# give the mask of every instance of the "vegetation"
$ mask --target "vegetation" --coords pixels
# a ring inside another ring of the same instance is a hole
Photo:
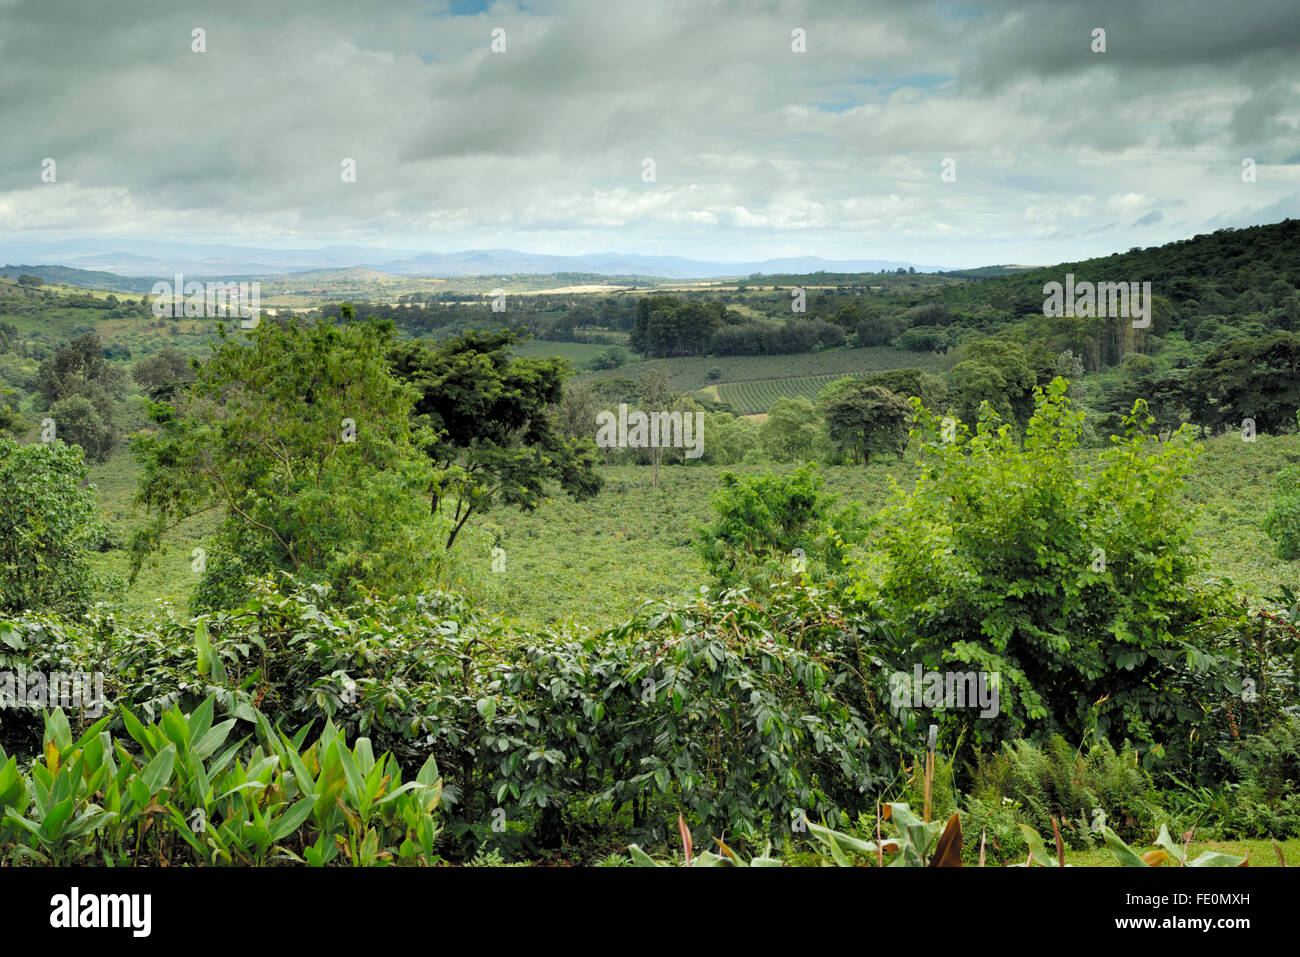
[[[374,302],[313,302],[244,330],[153,316],[147,301],[75,290],[32,266],[0,282],[0,466],[0,859],[7,863],[412,865],[562,862],[688,866],[1070,864],[1213,866],[1286,854],[1300,836],[1300,730],[1294,704],[1300,611],[1295,595],[1298,349],[1290,221],[1069,266],[960,275],[754,277],[733,287],[686,284],[512,294],[511,312],[492,313],[486,288],[349,277]],[[1089,281],[1148,274],[1158,287],[1150,326],[1042,315],[1042,285],[1067,269]],[[700,418],[703,442],[595,448],[596,417],[619,408]],[[991,682],[995,704],[898,693],[914,673]],[[59,701],[59,681],[33,688],[26,675],[98,674],[103,711]]]

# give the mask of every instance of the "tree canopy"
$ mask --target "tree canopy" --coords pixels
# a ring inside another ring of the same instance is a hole
[[[393,331],[390,323],[311,324],[295,319],[265,320],[249,332],[232,335],[222,328],[210,358],[199,368],[195,381],[170,402],[149,404],[157,429],[138,438],[135,446],[144,468],[140,500],[154,512],[154,520],[138,534],[134,546],[135,570],[165,529],[196,513],[216,509],[221,519],[194,598],[198,607],[229,607],[241,598],[249,576],[287,570],[306,581],[329,583],[343,601],[372,587],[381,593],[418,592],[437,580],[448,523],[424,503],[438,477],[409,414],[417,393],[391,375],[387,356]]]
[[[414,417],[435,436],[426,449],[439,477],[432,488],[431,507],[435,512],[445,502],[450,504],[451,527],[445,544],[450,548],[470,517],[500,503],[531,511],[543,499],[548,481],[556,481],[566,493],[581,501],[598,493],[604,482],[594,469],[598,461],[593,440],[566,436],[556,423],[554,408],[562,402],[569,366],[560,358],[512,358],[510,349],[519,338],[518,332],[469,332],[435,343],[417,340],[395,344],[388,352],[394,373],[415,389]]]

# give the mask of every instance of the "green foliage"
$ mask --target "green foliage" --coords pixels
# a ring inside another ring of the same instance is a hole
[[[169,403],[150,406],[157,429],[136,438],[135,447],[144,469],[140,498],[155,517],[135,538],[135,570],[166,529],[192,515],[215,508],[222,520],[195,604],[200,608],[229,607],[247,595],[247,576],[287,569],[307,580],[328,583],[343,602],[370,588],[384,594],[419,590],[436,580],[443,562],[442,542],[448,533],[446,521],[423,502],[436,476],[409,418],[414,392],[390,376],[386,356],[392,327],[359,323],[337,328],[292,320],[264,321],[245,336],[225,333],[189,388]]]
[[[102,462],[108,459],[117,444],[117,432],[110,415],[106,417],[87,396],[78,394],[61,399],[50,406],[48,416],[55,421],[58,437],[83,449],[88,459]]]
[[[170,347],[161,350],[155,355],[136,362],[132,369],[132,377],[148,394],[153,400],[158,401],[169,398],[178,390],[194,379],[194,371],[188,359],[175,349]]]
[[[1192,420],[1216,434],[1226,429],[1240,429],[1245,418],[1253,419],[1257,432],[1273,433],[1293,423],[1300,403],[1300,335],[1279,331],[1268,335],[1234,339],[1215,348],[1186,378],[1186,394]]]
[[[1027,426],[1023,450],[986,406],[974,436],[962,426],[954,442],[945,442],[936,419],[916,402],[921,473],[913,492],[900,494],[883,515],[877,553],[862,566],[857,592],[897,632],[897,658],[933,669],[960,668],[1000,674],[1000,715],[988,720],[945,712],[937,720],[952,733],[965,728],[976,747],[1027,734],[1038,740],[1057,732],[1075,740],[1128,736],[1146,750],[1165,740],[1182,739],[1202,714],[1192,696],[1236,685],[1228,657],[1215,654],[1209,620],[1224,609],[1192,579],[1199,565],[1189,516],[1178,493],[1196,452],[1182,437],[1162,444],[1148,433],[1140,405],[1129,421],[1129,434],[1085,468],[1074,455],[1083,416],[1070,410],[1060,378],[1037,398],[1037,411]]]
[[[562,434],[553,421],[551,407],[562,401],[568,368],[563,359],[511,358],[510,349],[519,337],[513,333],[466,333],[435,344],[418,341],[393,345],[389,354],[395,374],[417,391],[412,413],[417,423],[433,433],[427,452],[438,474],[432,489],[432,508],[448,507],[451,524],[445,546],[450,549],[469,518],[499,504],[531,511],[543,499],[547,481],[554,481],[578,500],[597,495],[603,482],[594,470],[597,460],[593,442]]]
[[[852,657],[843,646],[842,611],[814,591],[793,588],[774,596],[770,610],[734,595],[661,608],[647,607],[618,628],[596,633],[517,635],[475,618],[460,601],[443,596],[326,610],[317,589],[283,591],[263,583],[245,608],[212,618],[204,628],[179,619],[158,630],[139,633],[105,615],[72,631],[49,621],[20,619],[7,623],[20,636],[37,627],[75,663],[95,664],[106,673],[106,696],[154,716],[212,695],[233,717],[257,727],[255,707],[276,727],[300,727],[327,719],[345,735],[365,736],[410,772],[432,756],[449,775],[448,800],[456,803],[449,836],[468,857],[482,841],[476,830],[492,808],[505,807],[510,820],[532,821],[537,841],[556,840],[569,806],[631,810],[643,835],[653,811],[678,806],[712,833],[744,844],[789,820],[797,808],[819,816],[857,810],[862,797],[897,761],[896,744],[853,679]]]
[[[978,420],[981,403],[988,402],[1001,419],[1022,428],[1034,410],[1034,391],[1036,375],[1023,349],[1015,343],[984,338],[972,344],[967,351],[967,358],[954,367],[952,377],[956,414],[966,423],[973,424]]]
[[[810,462],[825,459],[832,450],[824,423],[811,402],[804,398],[780,398],[775,401],[761,427],[760,435],[763,449],[770,458],[778,462]]]
[[[960,816],[954,813],[945,824],[938,820],[925,821],[915,815],[906,803],[887,803],[882,806],[882,818],[892,836],[878,841],[866,840],[807,821],[808,830],[827,850],[833,863],[842,867],[853,866],[855,857],[877,862],[885,856],[890,857],[883,866],[902,867],[927,867],[962,866],[961,859],[963,836]]]
[[[1277,477],[1277,491],[1271,508],[1265,517],[1263,525],[1264,531],[1276,544],[1278,557],[1288,561],[1300,558],[1300,467],[1292,466],[1281,471]]]
[[[105,534],[92,487],[83,487],[89,473],[80,449],[60,441],[22,446],[11,439],[0,436],[0,612],[41,611],[77,615],[91,605],[98,580],[91,568],[91,556]]]
[[[1248,866],[1245,858],[1213,851],[1206,851],[1194,859],[1188,860],[1185,845],[1180,846],[1173,841],[1166,825],[1162,824],[1156,841],[1157,849],[1140,855],[1108,827],[1101,828],[1106,844],[1119,865],[1143,867],[1162,866],[1168,864],[1191,867],[1235,867]]]
[[[977,813],[977,821],[997,825],[998,811],[1008,807],[1014,810],[1014,821],[1051,834],[1053,818],[1060,822],[1064,841],[1074,847],[1089,847],[1100,823],[1106,823],[1132,837],[1148,833],[1165,810],[1147,772],[1139,765],[1137,753],[1127,745],[1117,751],[1105,742],[1095,743],[1084,752],[1070,747],[1064,739],[1055,735],[1039,747],[1024,739],[1006,743],[1001,751],[988,757],[980,755],[972,787],[970,810]]]
[[[871,454],[893,452],[901,459],[907,443],[911,414],[909,405],[902,397],[880,386],[855,384],[837,391],[823,408],[830,437],[840,454],[848,456],[850,462],[868,464]]]
[[[1282,837],[1300,835],[1300,720],[1293,715],[1288,716],[1263,732],[1244,736],[1232,747],[1223,749],[1230,762],[1226,778],[1230,785],[1228,807],[1214,809],[1222,814],[1221,830],[1225,833],[1247,837]]]
[[[630,358],[626,350],[618,346],[612,346],[590,361],[589,367],[594,370],[608,370],[620,368],[628,363]]]
[[[100,339],[93,333],[86,333],[58,350],[41,364],[36,380],[36,388],[46,402],[50,418],[54,419],[59,437],[82,446],[89,458],[101,461],[106,460],[116,443],[117,432],[114,420],[114,398],[122,389],[122,375],[104,356]]]
[[[685,866],[690,867],[712,867],[723,866],[746,867],[782,867],[781,859],[771,857],[771,843],[767,843],[762,853],[748,861],[735,852],[721,839],[713,838],[722,854],[705,851],[698,854],[693,854],[693,838],[683,816],[679,816],[678,825],[683,847],[683,855],[680,865],[674,860],[672,864],[663,863],[654,859],[634,843],[628,847],[630,861],[634,866],[643,867]]]
[[[103,717],[76,740],[61,709],[46,713],[42,761],[24,771],[0,749],[0,862],[62,865],[85,863],[134,866],[230,865],[255,866],[287,862],[320,866],[346,863],[354,866],[429,865],[439,861],[432,848],[440,830],[434,818],[442,797],[436,762],[428,760],[413,780],[403,783],[401,769],[387,753],[375,759],[369,740],[360,738],[349,748],[339,730],[327,720],[320,736],[304,750],[307,726],[291,738],[254,713],[257,745],[231,739],[237,719],[215,722],[215,699],[210,696],[188,714],[175,707],[147,726],[127,709],[119,714],[126,734],[109,733],[110,716]]]
[[[725,588],[742,584],[759,585],[806,572],[821,580],[843,568],[847,542],[855,538],[856,509],[848,508],[832,516],[834,498],[822,493],[822,478],[815,465],[807,465],[787,477],[769,473],[750,478],[725,471],[720,478],[720,487],[713,497],[714,523],[698,528],[698,548],[711,575]]]

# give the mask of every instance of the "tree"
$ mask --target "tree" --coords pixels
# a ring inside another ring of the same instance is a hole
[[[773,460],[783,462],[800,461],[804,462],[824,459],[829,455],[831,448],[824,424],[811,401],[802,397],[781,397],[774,402],[761,426],[761,440],[764,451]]]
[[[579,439],[593,437],[596,426],[596,417],[605,405],[590,383],[571,382],[566,384],[563,397],[556,410],[556,423],[563,435]]]
[[[113,396],[120,392],[122,385],[122,373],[104,358],[102,343],[96,334],[88,332],[59,349],[39,366],[35,384],[37,391],[51,404],[71,395],[84,394],[94,400],[98,395]]]
[[[911,409],[906,399],[881,386],[857,384],[840,392],[823,408],[831,440],[841,454],[847,454],[851,462],[867,465],[872,452],[894,451],[901,460],[907,442],[908,428],[911,421]]]
[[[856,507],[850,507],[832,515],[831,509],[836,500],[822,491],[822,480],[814,465],[803,465],[787,477],[770,473],[739,477],[727,471],[720,476],[720,487],[711,500],[716,517],[711,525],[698,527],[698,549],[710,574],[724,587],[734,587],[743,583],[762,586],[776,578],[811,572],[818,579],[842,567],[847,546],[858,539]]]
[[[1099,424],[1101,431],[1113,434],[1123,434],[1123,417],[1130,414],[1138,400],[1143,400],[1154,421],[1157,433],[1172,433],[1182,424],[1185,405],[1183,377],[1177,373],[1160,374],[1149,357],[1139,354],[1131,354],[1124,362],[1120,379],[1101,405],[1101,409],[1108,413]]]
[[[58,437],[81,447],[88,458],[101,462],[106,461],[111,455],[117,443],[117,432],[111,420],[106,421],[94,403],[84,395],[75,394],[54,403],[49,410],[49,417],[54,420]]]
[[[625,349],[619,346],[612,346],[590,361],[590,368],[597,371],[615,369],[627,364],[629,357]]]
[[[966,359],[955,366],[953,372],[956,412],[963,421],[972,424],[976,421],[981,402],[986,401],[1004,421],[1023,427],[1033,410],[1033,392],[1037,377],[1023,349],[1017,344],[1000,340],[986,339],[970,344]]]
[[[440,479],[432,486],[430,507],[435,513],[444,502],[454,502],[446,547],[450,549],[469,518],[499,503],[530,511],[542,500],[547,482],[553,481],[578,501],[597,495],[604,482],[594,469],[597,462],[594,441],[564,436],[555,423],[552,408],[561,401],[569,368],[565,360],[548,358],[511,358],[510,351],[520,334],[508,331],[492,333],[470,331],[435,344],[418,340],[393,346],[388,354],[396,376],[416,388],[417,397],[412,410],[418,424],[431,430],[435,438],[426,448]]]
[[[350,323],[338,328],[292,318],[263,320],[251,333],[232,335],[220,324],[211,357],[197,370],[196,380],[167,403],[147,403],[158,430],[138,437],[134,446],[144,469],[140,498],[155,517],[133,540],[133,574],[167,529],[197,513],[214,510],[221,519],[193,602],[197,608],[224,608],[245,599],[249,576],[288,570],[307,583],[328,583],[339,601],[350,601],[371,590],[384,594],[419,592],[436,582],[445,561],[442,545],[449,523],[424,505],[424,497],[438,479],[409,416],[417,393],[391,374],[387,354],[392,345],[392,323]]]
[[[93,486],[83,486],[89,472],[80,448],[58,441],[23,446],[11,439],[0,437],[0,611],[15,613],[27,610],[77,615],[90,607],[97,582],[91,563],[93,554],[104,535]]]
[[[89,456],[103,462],[110,454],[115,444],[117,431],[114,421],[114,399],[122,390],[122,374],[104,356],[101,342],[95,333],[86,333],[58,350],[39,366],[35,386],[44,399],[60,433],[83,447]]]
[[[1041,738],[1057,732],[1076,742],[1093,735],[1128,737],[1145,750],[1160,742],[1173,748],[1205,714],[1191,703],[1240,690],[1240,670],[1210,651],[1217,631],[1209,622],[1225,608],[1200,587],[1201,558],[1194,544],[1194,521],[1180,492],[1198,451],[1185,431],[1168,443],[1157,442],[1142,407],[1129,419],[1126,437],[1094,459],[1082,462],[1075,455],[1085,416],[1070,407],[1059,377],[1040,393],[1021,448],[1009,426],[980,421],[975,436],[962,426],[956,441],[944,441],[940,421],[916,405],[921,463],[916,489],[882,514],[881,553],[863,565],[856,592],[890,627],[900,662],[949,671],[977,670],[1000,675],[1000,713],[991,721],[944,714],[942,724],[961,725],[979,748],[1021,735]]]
[[[668,412],[674,397],[670,389],[670,377],[663,368],[655,368],[641,380],[641,408],[649,417],[655,412]],[[659,467],[665,451],[661,444],[653,444],[647,451],[651,460],[652,470],[652,488],[658,488]]]
[[[0,437],[10,437],[16,439],[22,438],[27,432],[29,428],[29,424],[18,411],[14,410],[6,401],[0,401]],[[0,396],[13,395],[13,390],[0,390]]]
[[[155,355],[141,360],[133,366],[132,375],[136,382],[156,401],[170,397],[177,390],[194,379],[194,373],[189,360],[174,348],[166,347]]]
[[[1300,405],[1300,336],[1287,332],[1277,332],[1265,336],[1234,339],[1215,348],[1186,377],[1185,396],[1192,420],[1217,434],[1225,429],[1241,429],[1243,420],[1253,418],[1257,432],[1274,433],[1291,424]]]

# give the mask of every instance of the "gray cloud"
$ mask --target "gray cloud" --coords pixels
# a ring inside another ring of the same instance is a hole
[[[1300,10],[1272,2],[1024,3],[904,3],[582,2],[454,4],[299,2],[81,4],[58,0],[0,0],[0,232],[6,240],[73,235],[187,237],[257,244],[350,242],[434,249],[502,246],[561,253],[613,250],[730,259],[809,254],[953,263],[1071,260],[1134,245],[1167,241],[1216,224],[1294,210],[1300,178],[1294,155],[1300,132]],[[1180,224],[1164,222],[1157,208],[1186,203]],[[1107,53],[1091,53],[1091,29],[1107,29]],[[57,161],[57,184],[39,180],[45,157]],[[191,30],[206,30],[207,53],[191,53]],[[1241,160],[1259,163],[1256,183],[1240,181]],[[491,30],[506,30],[506,53],[490,52]],[[345,157],[356,161],[357,183],[339,178]],[[807,53],[790,50],[794,29],[806,30]],[[956,182],[939,178],[945,158],[956,160]],[[655,161],[656,182],[641,181],[646,158]]]

